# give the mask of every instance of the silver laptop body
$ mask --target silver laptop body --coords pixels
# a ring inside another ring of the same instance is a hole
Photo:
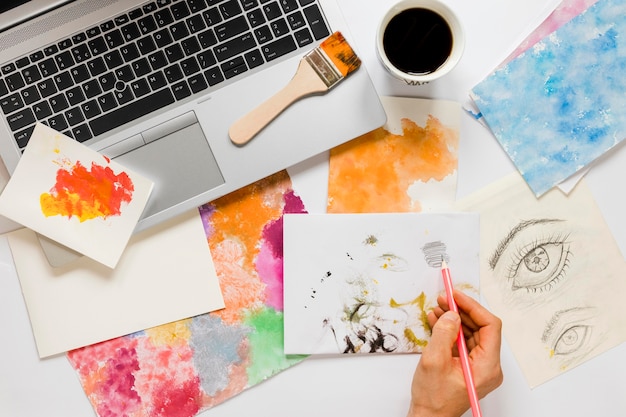
[[[335,0],[190,0],[168,1],[106,0],[32,1],[0,14],[5,29],[0,34],[0,93],[4,92],[0,122],[0,155],[11,174],[22,155],[16,139],[23,140],[35,121],[43,122],[67,134],[153,180],[156,187],[136,231],[142,230],[336,146],[384,124],[386,117],[366,70],[363,66],[324,95],[308,97],[292,105],[248,144],[236,147],[228,138],[228,128],[236,120],[282,88],[294,74],[302,55],[314,48],[326,37],[316,24],[324,23],[328,34],[340,30],[354,49],[354,44]],[[167,45],[158,42],[155,33],[176,24],[162,17],[168,13],[154,14],[154,8],[176,15],[189,12],[177,28],[183,45],[174,58]],[[147,49],[129,57],[107,39],[93,43],[115,29],[129,38],[155,41]],[[80,77],[81,72],[55,57],[64,50],[70,52],[75,66],[83,65],[91,72],[79,89],[63,86],[60,74],[64,72]],[[59,111],[68,126],[59,125],[57,113],[49,114],[50,98],[59,95],[68,100],[67,107]],[[288,36],[297,48],[275,58],[274,43],[284,45]],[[234,29],[230,15],[239,6],[244,13],[236,18],[239,23],[247,22],[247,28]],[[236,53],[242,43],[247,45],[252,36],[267,43]],[[21,79],[39,77],[36,89],[18,85]],[[207,58],[226,51],[227,62],[211,64]],[[151,12],[157,25],[154,29],[138,22]],[[137,22],[140,36],[121,29],[133,21]],[[72,103],[75,93],[91,93],[90,100]],[[160,53],[167,61],[153,65],[147,55]],[[102,81],[99,92],[88,89],[84,83],[95,80]],[[308,32],[297,32],[303,16],[309,20]],[[312,5],[319,5],[320,18],[307,9]],[[86,115],[94,111],[94,102],[98,120],[92,122]],[[219,43],[211,45],[205,36],[215,35]],[[221,26],[209,26],[211,19],[220,19]],[[275,18],[276,7],[283,9],[284,16]],[[103,96],[115,98],[112,109]],[[117,70],[119,66],[130,67],[132,72]],[[173,81],[161,87],[162,78]],[[220,76],[224,80],[211,86]],[[196,54],[212,50],[200,57]]]

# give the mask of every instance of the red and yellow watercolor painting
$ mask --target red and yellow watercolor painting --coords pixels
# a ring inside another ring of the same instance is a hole
[[[50,191],[40,195],[40,203],[43,214],[47,217],[60,215],[70,218],[75,217],[79,219],[81,223],[87,220],[98,218],[106,219],[110,216],[117,216],[121,214],[122,205],[132,202],[134,187],[132,180],[126,172],[115,173],[109,166],[103,166],[93,162],[89,168],[78,162],[67,167],[64,163],[56,174],[56,182]]]
[[[420,126],[409,118],[401,118],[402,134],[395,134],[382,127],[331,150],[330,161],[328,201],[327,211],[331,213],[404,212],[410,211],[417,212],[422,211],[421,203],[412,198],[408,191],[413,184],[419,181],[425,183],[442,181],[448,176],[455,173],[458,166],[457,154],[459,138],[458,129],[444,124],[436,117],[429,114],[425,126]]]

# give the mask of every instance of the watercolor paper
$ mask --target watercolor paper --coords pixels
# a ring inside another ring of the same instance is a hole
[[[70,352],[68,356],[97,415],[139,417],[160,415],[164,416],[191,417],[230,398],[304,359],[302,356],[286,357],[283,350],[282,243],[282,213],[305,213],[302,201],[293,191],[288,173],[283,171],[219,199],[201,208],[206,234],[224,296],[225,309],[142,331],[131,335]]]
[[[516,173],[460,201],[459,208],[481,213],[480,248],[481,290],[492,312],[503,320],[503,332],[530,386],[534,387],[594,357],[626,340],[626,317],[623,313],[623,299],[626,292],[626,263],[585,182],[581,181],[568,197],[554,189],[537,200],[520,176]]]
[[[386,125],[331,150],[329,166],[328,213],[407,212],[435,211],[449,208],[454,201],[456,192],[461,105],[451,101],[396,97],[382,97],[381,100],[388,117]]]
[[[145,207],[153,187],[153,182],[124,168],[117,163],[62,134],[42,124],[37,124],[17,168],[0,197],[0,214],[111,268],[115,267]]]
[[[431,337],[426,314],[436,305],[436,297],[444,290],[440,267],[442,257],[449,263],[456,288],[473,291],[477,297],[479,280],[479,216],[472,213],[389,213],[373,214],[286,215],[284,221],[284,246],[285,352],[289,354],[390,353],[420,352]]]
[[[9,233],[9,242],[28,311],[39,355],[45,357],[124,335],[147,328],[223,308],[224,303],[208,246],[204,235],[202,222],[197,209],[132,237],[130,242],[117,267],[113,270],[85,257],[59,268],[50,267],[35,232],[25,228]]]
[[[626,130],[626,104],[623,99],[626,88],[626,80],[623,76],[626,66],[626,3],[611,0],[600,0],[512,61],[497,70],[474,88],[471,95],[490,128],[535,194],[539,196],[586,166],[623,140]]]

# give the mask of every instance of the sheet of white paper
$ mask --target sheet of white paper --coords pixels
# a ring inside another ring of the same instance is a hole
[[[133,236],[117,267],[112,270],[86,257],[57,269],[50,267],[34,232],[28,229],[21,229],[7,234],[40,356],[45,357],[163,324],[223,308],[224,304],[199,212],[193,210],[170,221]]]
[[[153,187],[152,181],[126,169],[113,161],[70,138],[42,124],[37,124],[24,153],[14,173],[0,196],[0,214],[111,268],[115,267],[145,207]]]
[[[530,386],[534,387],[578,365],[626,340],[626,317],[623,313],[623,301],[626,296],[626,264],[584,180],[567,196],[555,189],[537,200],[520,175],[515,173],[459,202],[458,208],[481,213],[480,249],[481,289],[491,310],[502,319],[504,334]]]
[[[436,297],[444,290],[440,268],[442,256],[448,261],[456,287],[476,296],[478,289],[478,272],[479,216],[472,213],[391,213],[387,214],[325,214],[315,215],[297,214],[284,216],[284,263],[285,353],[290,354],[307,354],[407,352],[419,352],[428,341],[430,333],[426,317],[427,312],[436,305]]]
[[[19,223],[14,222],[11,220],[3,216],[0,216],[0,234],[6,233],[10,231],[15,230],[22,227]],[[0,193],[3,191],[10,178],[10,176],[1,158],[0,160]]]

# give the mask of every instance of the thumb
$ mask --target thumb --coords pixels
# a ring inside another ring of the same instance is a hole
[[[442,355],[442,358],[449,358],[451,350],[455,344],[458,336],[461,322],[460,316],[456,313],[451,311],[448,311],[441,315],[433,327],[432,332],[431,340],[429,343],[431,354]]]

